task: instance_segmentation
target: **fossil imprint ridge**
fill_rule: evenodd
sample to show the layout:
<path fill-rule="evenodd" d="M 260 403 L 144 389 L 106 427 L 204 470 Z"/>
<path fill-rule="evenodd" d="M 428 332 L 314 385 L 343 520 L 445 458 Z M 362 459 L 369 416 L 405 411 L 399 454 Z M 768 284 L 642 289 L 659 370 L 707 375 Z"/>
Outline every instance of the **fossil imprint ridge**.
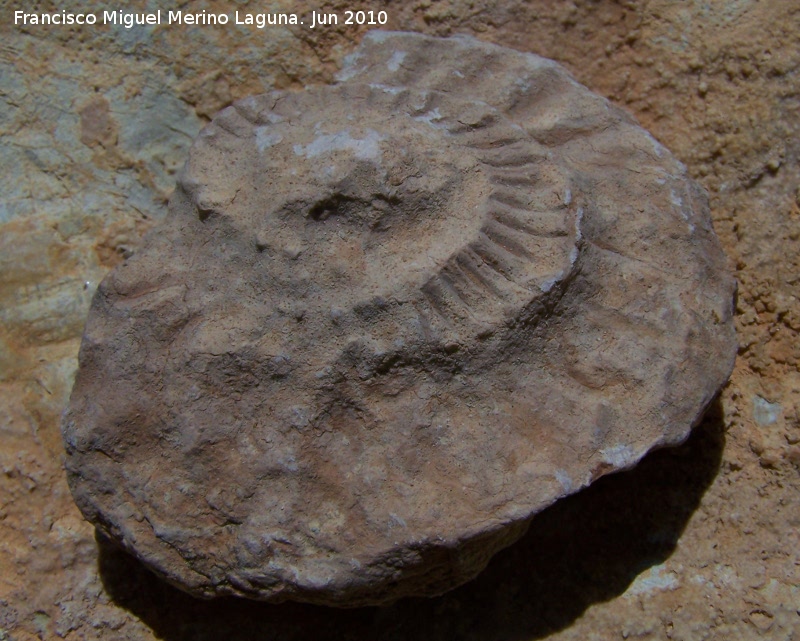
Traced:
<path fill-rule="evenodd" d="M 233 594 L 274 601 L 293 600 L 340 606 L 386 603 L 403 596 L 439 594 L 474 577 L 495 553 L 524 534 L 532 515 L 605 474 L 634 466 L 650 449 L 682 442 L 730 373 L 736 349 L 731 310 L 735 285 L 712 227 L 706 196 L 676 159 L 628 116 L 582 86 L 555 62 L 464 37 L 441 39 L 416 34 L 373 32 L 348 60 L 335 85 L 253 96 L 221 112 L 196 139 L 164 223 L 98 289 L 86 327 L 75 386 L 63 423 L 69 481 L 77 503 L 88 519 L 170 582 L 200 597 Z"/>

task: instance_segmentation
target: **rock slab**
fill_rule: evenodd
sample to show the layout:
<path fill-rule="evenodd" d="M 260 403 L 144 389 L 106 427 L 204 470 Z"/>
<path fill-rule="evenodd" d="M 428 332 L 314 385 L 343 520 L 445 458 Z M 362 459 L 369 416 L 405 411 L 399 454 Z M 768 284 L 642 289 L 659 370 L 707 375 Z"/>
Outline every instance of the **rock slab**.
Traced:
<path fill-rule="evenodd" d="M 711 224 L 707 199 L 676 159 L 628 116 L 582 86 L 553 61 L 463 37 L 440 39 L 416 34 L 373 32 L 350 58 L 335 85 L 250 97 L 221 112 L 195 141 L 163 224 L 99 286 L 87 322 L 73 394 L 62 422 L 68 477 L 76 502 L 87 518 L 165 579 L 197 596 L 237 595 L 272 601 L 294 600 L 336 606 L 380 605 L 408 595 L 436 595 L 474 577 L 497 551 L 521 537 L 533 515 L 605 474 L 634 466 L 650 449 L 682 442 L 731 371 L 737 346 L 732 321 L 733 281 Z"/>

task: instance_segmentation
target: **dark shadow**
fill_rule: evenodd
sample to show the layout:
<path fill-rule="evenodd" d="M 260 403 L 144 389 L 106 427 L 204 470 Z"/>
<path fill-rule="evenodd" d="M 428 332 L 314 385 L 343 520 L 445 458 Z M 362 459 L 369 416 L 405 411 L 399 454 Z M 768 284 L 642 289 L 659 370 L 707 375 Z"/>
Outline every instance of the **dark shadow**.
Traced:
<path fill-rule="evenodd" d="M 265 640 L 452 641 L 456 640 L 499 641 L 541 638 L 568 626 L 592 604 L 612 599 L 624 592 L 638 574 L 670 557 L 683 530 L 718 471 L 725 439 L 719 401 L 714 401 L 705 418 L 684 445 L 651 453 L 633 470 L 601 479 L 589 488 L 552 506 L 536 517 L 523 540 L 497 555 L 479 578 L 443 596 L 431 599 L 405 599 L 389 607 L 342 610 L 298 604 L 272 605 L 231 598 L 212 601 L 199 601 L 162 582 L 134 559 L 100 538 L 100 576 L 111 599 L 146 623 L 158 637 L 170 641 Z"/>

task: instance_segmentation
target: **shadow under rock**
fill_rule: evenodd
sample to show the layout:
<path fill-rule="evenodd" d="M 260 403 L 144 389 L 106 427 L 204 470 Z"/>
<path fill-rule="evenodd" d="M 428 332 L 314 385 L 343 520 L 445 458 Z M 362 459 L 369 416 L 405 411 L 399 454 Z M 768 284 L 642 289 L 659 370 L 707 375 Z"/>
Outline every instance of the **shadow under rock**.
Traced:
<path fill-rule="evenodd" d="M 311 640 L 450 641 L 457 639 L 481 641 L 538 639 L 569 626 L 590 606 L 622 594 L 639 573 L 669 557 L 688 521 L 719 469 L 725 438 L 719 401 L 713 403 L 702 422 L 683 445 L 650 453 L 634 470 L 605 477 L 585 490 L 560 501 L 535 517 L 527 534 L 519 542 L 498 554 L 479 578 L 438 598 L 404 599 L 391 606 L 344 610 L 293 603 L 273 605 L 232 598 L 209 601 L 197 600 L 161 581 L 135 559 L 100 537 L 99 569 L 104 586 L 113 601 L 144 621 L 158 637 L 170 641 L 200 641 L 205 639 L 301 641 Z"/>

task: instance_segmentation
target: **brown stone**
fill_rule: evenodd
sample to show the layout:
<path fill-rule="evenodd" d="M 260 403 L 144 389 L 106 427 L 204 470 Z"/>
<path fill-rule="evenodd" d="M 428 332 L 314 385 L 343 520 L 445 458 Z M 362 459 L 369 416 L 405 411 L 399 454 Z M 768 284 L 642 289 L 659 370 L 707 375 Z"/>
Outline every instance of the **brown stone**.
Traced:
<path fill-rule="evenodd" d="M 117 137 L 116 127 L 109 110 L 109 102 L 101 96 L 90 101 L 80 110 L 81 142 L 88 146 L 98 145 L 107 146 L 113 145 Z"/>
<path fill-rule="evenodd" d="M 293 600 L 340 606 L 386 603 L 403 596 L 437 594 L 472 578 L 498 550 L 523 534 L 533 514 L 605 474 L 634 466 L 650 449 L 682 442 L 731 371 L 737 347 L 731 318 L 734 283 L 711 225 L 706 197 L 677 160 L 627 115 L 583 87 L 552 61 L 462 37 L 447 39 L 386 32 L 370 34 L 340 74 L 338 84 L 250 97 L 221 112 L 196 140 L 163 224 L 101 284 L 93 303 L 81 348 L 80 367 L 63 427 L 71 489 L 85 516 L 167 580 L 198 596 L 233 594 L 274 601 Z"/>

